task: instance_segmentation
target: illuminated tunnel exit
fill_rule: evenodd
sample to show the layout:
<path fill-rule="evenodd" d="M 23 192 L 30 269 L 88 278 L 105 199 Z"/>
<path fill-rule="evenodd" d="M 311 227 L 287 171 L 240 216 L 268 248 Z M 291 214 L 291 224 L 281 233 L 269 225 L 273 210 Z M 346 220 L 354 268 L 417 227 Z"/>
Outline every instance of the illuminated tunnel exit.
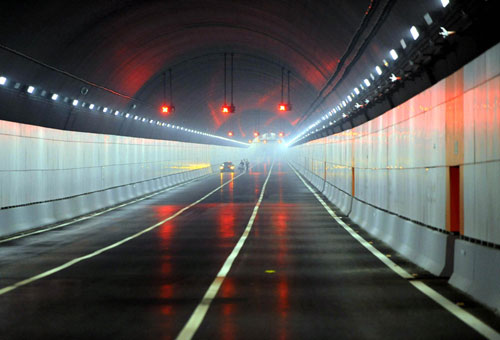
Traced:
<path fill-rule="evenodd" d="M 478 0 L 247 1 L 94 1 L 76 4 L 56 0 L 45 2 L 4 2 L 0 9 L 0 339 L 500 339 L 500 117 L 498 111 L 500 88 L 500 55 L 495 2 Z"/>

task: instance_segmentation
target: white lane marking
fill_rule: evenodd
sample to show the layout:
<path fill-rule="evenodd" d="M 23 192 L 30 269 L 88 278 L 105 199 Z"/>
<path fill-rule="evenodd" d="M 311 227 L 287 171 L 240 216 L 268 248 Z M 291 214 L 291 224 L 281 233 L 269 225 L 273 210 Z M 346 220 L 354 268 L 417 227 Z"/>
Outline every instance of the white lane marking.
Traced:
<path fill-rule="evenodd" d="M 415 280 L 408 280 L 412 285 L 431 299 L 440 305 L 466 324 L 488 339 L 500 340 L 500 334 L 495 330 L 465 310 L 461 308 L 421 281 Z M 290 163 L 288 163 L 297 176 L 310 191 L 333 218 L 347 231 L 360 243 L 387 266 L 404 279 L 411 279 L 414 277 L 395 263 L 373 246 L 340 219 L 335 213 L 303 178 Z"/>
<path fill-rule="evenodd" d="M 28 232 L 4 239 L 0 239 L 0 244 L 14 240 L 42 233 L 69 225 L 89 219 L 106 213 L 123 207 L 149 198 L 163 193 L 173 189 L 179 186 L 191 183 L 206 176 L 202 176 L 185 182 L 182 182 L 166 188 L 154 193 L 126 203 L 106 209 L 97 213 L 92 214 L 67 222 L 50 227 L 36 230 L 31 232 Z"/>
<path fill-rule="evenodd" d="M 229 271 L 233 263 L 243 246 L 252 228 L 255 219 L 264 196 L 265 190 L 274 165 L 273 163 L 270 169 L 261 191 L 260 196 L 253 210 L 253 212 L 242 235 L 221 268 L 216 277 L 206 292 L 202 299 L 185 325 L 177 337 L 176 340 L 188 340 L 192 338 L 198 329 L 204 318 L 211 304 Z"/>
<path fill-rule="evenodd" d="M 198 204 L 225 186 L 244 174 L 243 173 L 224 183 L 201 198 L 176 212 L 176 213 L 161 221 L 155 224 L 132 235 L 110 245 L 83 256 L 74 259 L 52 269 L 46 271 L 39 274 L 0 289 L 0 295 L 2 295 L 23 286 L 51 275 L 85 260 L 92 258 L 109 250 L 115 248 L 148 232 L 175 218 L 187 210 Z"/>

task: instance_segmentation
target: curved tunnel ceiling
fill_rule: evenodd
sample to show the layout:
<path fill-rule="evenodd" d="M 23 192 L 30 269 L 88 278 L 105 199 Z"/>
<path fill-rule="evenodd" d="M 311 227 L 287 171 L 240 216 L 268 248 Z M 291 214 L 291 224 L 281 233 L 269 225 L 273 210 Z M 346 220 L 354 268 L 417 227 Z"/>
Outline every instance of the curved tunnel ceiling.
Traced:
<path fill-rule="evenodd" d="M 1 12 L 0 43 L 3 47 L 0 54 L 1 67 L 0 72 L 25 82 L 62 92 L 69 87 L 80 89 L 73 80 L 66 79 L 63 72 L 113 91 L 123 96 L 90 87 L 86 100 L 112 105 L 122 111 L 139 110 L 146 116 L 221 135 L 232 129 L 237 139 L 248 140 L 253 131 L 296 133 L 349 93 L 374 66 L 387 56 L 388 50 L 398 43 L 402 33 L 407 30 L 411 22 L 421 20 L 423 14 L 439 6 L 439 0 L 411 1 L 376 0 L 336 1 L 279 0 L 273 1 L 194 1 L 89 1 L 78 7 L 71 1 L 52 1 L 31 3 L 19 2 L 4 4 Z M 234 54 L 234 101 L 236 113 L 224 116 L 220 111 L 223 100 L 223 56 L 225 52 Z M 163 96 L 162 73 L 172 68 L 174 114 L 162 117 L 159 111 Z M 291 94 L 293 111 L 280 114 L 277 109 L 281 94 L 281 67 L 291 71 Z M 343 74 L 364 41 L 370 42 L 348 76 Z M 88 131 L 99 130 L 83 118 L 73 128 Z M 17 52 L 60 71 L 39 67 L 11 52 Z M 132 134 L 133 125 L 124 127 L 121 133 Z M 45 125 L 58 126 L 46 121 Z M 328 93 L 335 84 L 335 91 Z"/>

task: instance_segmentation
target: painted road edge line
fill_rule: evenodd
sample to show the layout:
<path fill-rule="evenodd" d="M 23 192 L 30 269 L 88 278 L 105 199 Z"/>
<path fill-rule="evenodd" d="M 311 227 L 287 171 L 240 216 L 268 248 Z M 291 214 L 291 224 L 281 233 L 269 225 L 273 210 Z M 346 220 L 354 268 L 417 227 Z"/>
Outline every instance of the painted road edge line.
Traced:
<path fill-rule="evenodd" d="M 289 162 L 288 163 L 297 176 L 316 198 L 327 211 L 335 220 L 339 224 L 355 238 L 360 243 L 387 266 L 401 277 L 405 279 L 421 292 L 444 308 L 456 317 L 469 326 L 488 339 L 500 340 L 500 334 L 494 329 L 489 326 L 467 311 L 458 306 L 436 291 L 423 282 L 418 280 L 408 280 L 414 277 L 391 260 L 357 233 L 336 215 L 335 213 L 303 178 Z"/>
<path fill-rule="evenodd" d="M 12 241 L 18 239 L 38 234 L 57 229 L 76 223 L 87 220 L 114 210 L 130 205 L 171 190 L 182 185 L 188 184 L 195 181 L 196 181 L 208 175 L 205 175 L 200 177 L 173 185 L 156 192 L 122 204 L 100 211 L 96 213 L 92 213 L 64 223 L 49 227 L 45 228 L 41 228 L 33 231 L 30 231 L 10 237 L 2 239 L 0 239 L 0 244 Z"/>
<path fill-rule="evenodd" d="M 110 245 L 83 256 L 76 258 L 54 268 L 46 271 L 39 274 L 0 289 L 0 296 L 21 287 L 41 279 L 63 270 L 85 260 L 92 258 L 114 248 L 115 248 L 148 232 L 175 218 L 187 210 L 198 204 L 225 186 L 232 182 L 245 173 L 241 173 L 241 174 L 228 181 L 227 181 L 201 198 L 176 212 L 172 215 L 165 219 L 132 235 Z"/>
<path fill-rule="evenodd" d="M 254 208 L 251 216 L 243 233 L 230 254 L 227 258 L 214 280 L 207 290 L 204 296 L 179 334 L 176 338 L 178 340 L 190 340 L 195 334 L 202 322 L 209 308 L 211 303 L 215 298 L 233 263 L 243 246 L 251 231 L 255 219 L 264 196 L 265 190 L 273 168 L 275 162 L 273 162 L 266 179 L 262 187 L 259 198 Z"/>

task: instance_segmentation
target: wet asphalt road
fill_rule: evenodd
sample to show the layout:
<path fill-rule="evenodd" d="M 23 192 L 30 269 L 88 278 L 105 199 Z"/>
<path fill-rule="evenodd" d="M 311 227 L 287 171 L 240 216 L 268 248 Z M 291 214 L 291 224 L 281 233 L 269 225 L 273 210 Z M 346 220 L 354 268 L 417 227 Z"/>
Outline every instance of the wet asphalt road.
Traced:
<path fill-rule="evenodd" d="M 158 223 L 230 180 L 234 180 L 182 214 L 150 231 L 120 245 L 47 276 L 0 295 L 0 339 L 174 339 L 184 326 L 234 247 L 247 225 L 271 166 L 266 162 L 237 178 L 237 174 L 215 174 L 147 199 L 60 229 L 0 244 L 0 289 L 47 271 L 113 244 Z M 253 228 L 195 335 L 197 339 L 477 339 L 481 336 L 389 269 L 339 226 L 298 178 L 285 162 L 275 162 Z"/>

